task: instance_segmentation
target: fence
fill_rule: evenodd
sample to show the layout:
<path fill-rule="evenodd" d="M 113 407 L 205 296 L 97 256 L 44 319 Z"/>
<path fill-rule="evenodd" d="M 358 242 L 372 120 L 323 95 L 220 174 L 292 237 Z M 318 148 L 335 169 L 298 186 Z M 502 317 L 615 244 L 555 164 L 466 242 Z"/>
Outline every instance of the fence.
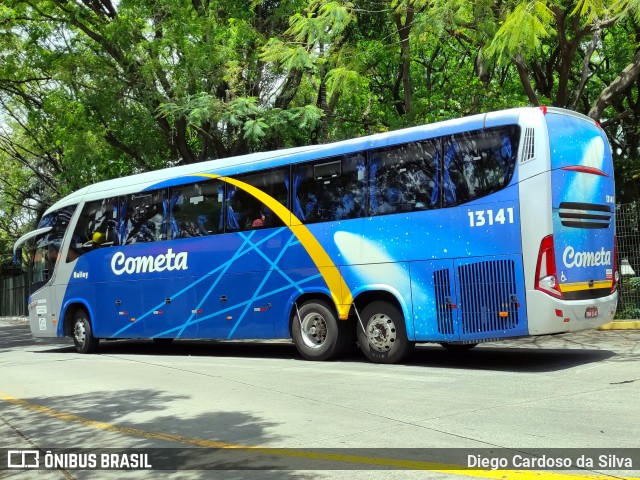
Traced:
<path fill-rule="evenodd" d="M 640 202 L 618 205 L 616 211 L 616 222 L 619 270 L 621 277 L 619 288 L 619 300 L 616 318 L 621 319 L 640 319 Z"/>
<path fill-rule="evenodd" d="M 28 289 L 29 283 L 27 274 L 7 277 L 0 277 L 0 316 L 27 316 L 27 307 Z"/>

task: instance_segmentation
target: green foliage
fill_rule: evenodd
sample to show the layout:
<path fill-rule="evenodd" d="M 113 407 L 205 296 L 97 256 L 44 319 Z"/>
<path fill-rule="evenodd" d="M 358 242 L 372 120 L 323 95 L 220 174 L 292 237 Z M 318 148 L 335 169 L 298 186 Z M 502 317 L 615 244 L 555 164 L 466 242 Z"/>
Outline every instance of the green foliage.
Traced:
<path fill-rule="evenodd" d="M 522 55 L 526 58 L 530 58 L 538 52 L 542 45 L 542 41 L 555 35 L 556 31 L 553 27 L 554 14 L 543 1 L 536 0 L 529 2 L 519 3 L 506 17 L 486 51 L 488 56 L 497 56 L 499 61 L 506 62 L 510 61 L 511 56 Z"/>

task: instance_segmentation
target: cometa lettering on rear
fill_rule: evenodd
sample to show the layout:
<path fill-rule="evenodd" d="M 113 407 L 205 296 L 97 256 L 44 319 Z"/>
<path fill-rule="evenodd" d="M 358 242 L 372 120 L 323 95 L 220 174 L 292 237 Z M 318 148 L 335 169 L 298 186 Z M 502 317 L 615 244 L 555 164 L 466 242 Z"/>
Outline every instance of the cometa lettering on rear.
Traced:
<path fill-rule="evenodd" d="M 568 268 L 611 265 L 611 251 L 605 251 L 603 246 L 600 251 L 594 252 L 575 252 L 575 248 L 568 246 L 564 249 L 563 258 L 564 265 Z"/>
<path fill-rule="evenodd" d="M 183 252 L 175 253 L 169 248 L 165 254 L 131 257 L 127 257 L 124 252 L 118 252 L 114 254 L 111 260 L 111 269 L 115 275 L 154 272 L 180 270 L 187 270 L 188 252 Z"/>

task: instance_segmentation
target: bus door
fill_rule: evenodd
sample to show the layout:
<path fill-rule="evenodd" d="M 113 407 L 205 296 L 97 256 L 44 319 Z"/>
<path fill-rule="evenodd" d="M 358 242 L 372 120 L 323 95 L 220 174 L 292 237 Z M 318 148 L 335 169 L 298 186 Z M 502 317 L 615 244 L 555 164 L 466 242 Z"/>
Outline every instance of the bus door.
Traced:
<path fill-rule="evenodd" d="M 413 309 L 414 319 L 413 324 L 416 340 L 442 341 L 447 342 L 458 340 L 457 297 L 454 280 L 453 260 L 440 260 L 438 261 L 418 261 L 410 263 Z"/>
<path fill-rule="evenodd" d="M 45 337 L 51 337 L 56 336 L 57 324 L 52 322 L 57 319 L 55 291 L 51 284 L 58 256 L 59 245 L 53 242 L 51 234 L 44 234 L 36 238 L 31 262 L 32 270 L 32 281 L 30 287 L 31 294 L 29 308 L 30 327 L 34 336 Z"/>

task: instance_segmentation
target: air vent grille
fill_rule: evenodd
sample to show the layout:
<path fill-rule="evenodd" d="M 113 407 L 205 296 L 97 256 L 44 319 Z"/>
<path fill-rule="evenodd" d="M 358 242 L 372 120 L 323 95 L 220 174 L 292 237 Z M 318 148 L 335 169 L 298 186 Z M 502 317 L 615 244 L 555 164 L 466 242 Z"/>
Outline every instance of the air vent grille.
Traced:
<path fill-rule="evenodd" d="M 438 332 L 441 334 L 453 334 L 454 332 L 451 290 L 449 269 L 434 271 L 434 285 L 436 302 L 437 320 Z"/>
<path fill-rule="evenodd" d="M 573 228 L 596 229 L 605 229 L 610 227 L 613 216 L 612 208 L 609 205 L 573 202 L 560 202 L 559 215 L 563 226 Z"/>
<path fill-rule="evenodd" d="M 534 128 L 526 128 L 524 133 L 523 150 L 521 161 L 523 163 L 535 159 L 535 145 Z"/>
<path fill-rule="evenodd" d="M 518 306 L 519 306 L 516 287 L 515 265 L 513 260 L 496 260 L 475 263 L 459 266 L 457 270 L 459 278 L 460 294 L 458 307 L 460 314 L 462 334 L 493 332 L 503 332 L 516 328 L 519 322 Z"/>

